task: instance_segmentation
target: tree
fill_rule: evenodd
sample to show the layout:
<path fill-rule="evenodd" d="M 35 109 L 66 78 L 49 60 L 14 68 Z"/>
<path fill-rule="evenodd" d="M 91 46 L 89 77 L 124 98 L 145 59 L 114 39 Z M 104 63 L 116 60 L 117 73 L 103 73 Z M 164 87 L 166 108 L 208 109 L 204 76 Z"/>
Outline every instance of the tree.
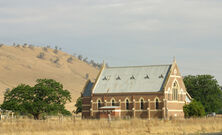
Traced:
<path fill-rule="evenodd" d="M 73 57 L 71 55 L 67 60 L 68 63 L 72 63 L 73 59 Z"/>
<path fill-rule="evenodd" d="M 192 100 L 192 102 L 186 105 L 185 104 L 183 108 L 184 112 L 186 118 L 195 117 L 203 117 L 205 115 L 205 111 L 203 105 L 199 102 L 195 100 Z"/>
<path fill-rule="evenodd" d="M 75 113 L 77 114 L 81 112 L 82 112 L 82 98 L 80 96 L 77 100 L 75 105 L 76 109 Z"/>
<path fill-rule="evenodd" d="M 213 76 L 209 75 L 201 75 L 193 76 L 189 75 L 184 78 L 184 82 L 188 92 L 191 96 L 193 98 L 197 101 L 201 102 L 203 104 L 206 113 L 218 112 L 222 107 L 222 93 L 219 86 L 217 81 Z"/>
<path fill-rule="evenodd" d="M 82 61 L 83 57 L 82 55 L 78 55 L 78 59 Z"/>
<path fill-rule="evenodd" d="M 45 53 L 44 52 L 40 52 L 38 56 L 37 54 L 37 58 L 44 59 L 45 57 Z"/>
<path fill-rule="evenodd" d="M 57 114 L 70 115 L 71 113 L 65 109 L 64 105 L 65 105 L 67 101 L 71 101 L 70 91 L 63 89 L 63 85 L 56 81 L 51 79 L 37 79 L 37 84 L 33 87 L 32 87 L 28 85 L 22 84 L 13 89 L 9 91 L 6 91 L 4 95 L 4 101 L 2 105 L 1 104 L 1 109 L 6 110 L 10 110 L 16 112 L 20 114 L 25 114 L 23 115 L 29 114 L 33 115 L 34 119 L 39 119 L 41 114 Z"/>
<path fill-rule="evenodd" d="M 55 48 L 53 52 L 56 54 L 58 53 L 58 47 L 56 45 Z"/>

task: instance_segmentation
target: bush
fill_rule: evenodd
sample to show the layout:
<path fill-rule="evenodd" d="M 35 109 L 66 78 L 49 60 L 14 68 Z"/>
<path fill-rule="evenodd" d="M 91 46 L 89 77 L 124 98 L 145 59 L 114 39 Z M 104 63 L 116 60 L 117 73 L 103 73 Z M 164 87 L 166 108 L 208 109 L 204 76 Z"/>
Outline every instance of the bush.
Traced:
<path fill-rule="evenodd" d="M 67 60 L 68 63 L 72 63 L 73 59 L 74 58 L 70 56 Z"/>
<path fill-rule="evenodd" d="M 87 57 L 82 60 L 86 63 L 88 63 L 88 57 Z"/>
<path fill-rule="evenodd" d="M 183 110 L 184 110 L 184 114 L 186 118 L 195 117 L 201 117 L 205 116 L 205 111 L 204 106 L 201 104 L 202 103 L 195 100 L 193 100 L 190 104 L 184 105 Z"/>
<path fill-rule="evenodd" d="M 29 45 L 26 43 L 25 43 L 23 44 L 23 48 L 25 48 Z"/>
<path fill-rule="evenodd" d="M 28 47 L 33 50 L 34 48 L 34 46 L 33 45 L 29 45 Z"/>
<path fill-rule="evenodd" d="M 42 50 L 46 52 L 48 51 L 48 48 L 47 47 L 43 47 Z"/>
<path fill-rule="evenodd" d="M 80 96 L 77 100 L 75 105 L 76 109 L 74 112 L 77 114 L 81 112 L 82 112 L 82 98 Z"/>
<path fill-rule="evenodd" d="M 53 51 L 56 55 L 58 52 L 58 47 L 56 45 L 55 48 Z"/>
<path fill-rule="evenodd" d="M 45 55 L 43 52 L 39 52 L 41 53 L 37 56 L 37 58 L 44 59 Z"/>
<path fill-rule="evenodd" d="M 78 55 L 78 59 L 82 61 L 83 57 L 82 55 Z"/>
<path fill-rule="evenodd" d="M 4 46 L 4 44 L 0 44 L 0 47 Z"/>
<path fill-rule="evenodd" d="M 59 58 L 58 57 L 53 61 L 56 65 L 59 61 Z"/>

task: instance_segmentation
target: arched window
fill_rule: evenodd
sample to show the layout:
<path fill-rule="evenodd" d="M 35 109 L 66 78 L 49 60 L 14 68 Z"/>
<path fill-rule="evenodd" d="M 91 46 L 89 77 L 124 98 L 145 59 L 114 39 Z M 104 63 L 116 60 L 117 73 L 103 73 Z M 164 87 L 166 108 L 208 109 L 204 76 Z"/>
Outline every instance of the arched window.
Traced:
<path fill-rule="evenodd" d="M 115 106 L 115 100 L 113 98 L 112 100 L 111 103 L 112 101 L 112 106 Z"/>
<path fill-rule="evenodd" d="M 159 109 L 159 101 L 160 100 L 156 99 L 155 108 L 158 109 Z"/>
<path fill-rule="evenodd" d="M 126 99 L 126 110 L 129 110 L 129 101 L 130 100 Z"/>
<path fill-rule="evenodd" d="M 178 83 L 175 81 L 173 85 L 172 94 L 172 99 L 174 100 L 178 100 Z"/>
<path fill-rule="evenodd" d="M 142 98 L 140 101 L 140 109 L 143 110 L 144 108 L 144 100 Z"/>
<path fill-rule="evenodd" d="M 101 106 L 101 102 L 100 98 L 97 102 L 98 108 L 98 110 Z"/>

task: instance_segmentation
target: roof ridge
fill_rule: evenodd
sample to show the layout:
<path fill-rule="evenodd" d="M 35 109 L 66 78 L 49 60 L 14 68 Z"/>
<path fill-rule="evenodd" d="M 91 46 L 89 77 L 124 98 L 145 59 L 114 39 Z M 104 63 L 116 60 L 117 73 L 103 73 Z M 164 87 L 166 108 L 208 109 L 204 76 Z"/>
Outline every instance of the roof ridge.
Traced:
<path fill-rule="evenodd" d="M 140 67 L 149 67 L 162 66 L 171 66 L 173 64 L 164 64 L 160 65 L 150 65 L 136 66 L 124 66 L 110 67 L 106 67 L 107 69 L 112 68 L 127 68 Z"/>

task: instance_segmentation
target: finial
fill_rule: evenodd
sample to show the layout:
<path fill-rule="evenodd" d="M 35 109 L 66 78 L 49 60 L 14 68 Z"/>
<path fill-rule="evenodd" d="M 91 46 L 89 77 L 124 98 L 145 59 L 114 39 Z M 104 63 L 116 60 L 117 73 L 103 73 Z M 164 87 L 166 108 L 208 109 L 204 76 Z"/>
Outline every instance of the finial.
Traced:
<path fill-rule="evenodd" d="M 103 62 L 102 67 L 105 68 L 106 66 L 104 59 Z"/>
<path fill-rule="evenodd" d="M 173 63 L 176 63 L 176 58 L 177 57 L 173 56 Z"/>

